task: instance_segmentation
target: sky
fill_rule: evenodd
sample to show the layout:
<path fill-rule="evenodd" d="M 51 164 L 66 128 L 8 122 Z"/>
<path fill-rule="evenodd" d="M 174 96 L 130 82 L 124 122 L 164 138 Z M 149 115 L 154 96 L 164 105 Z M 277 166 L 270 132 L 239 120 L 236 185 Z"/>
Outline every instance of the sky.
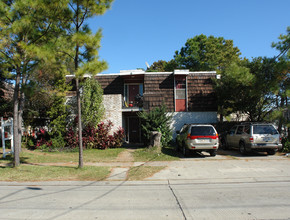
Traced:
<path fill-rule="evenodd" d="M 277 50 L 271 47 L 272 42 L 277 42 L 280 34 L 286 34 L 287 26 L 290 26 L 290 0 L 115 0 L 112 5 L 111 9 L 107 11 L 104 15 L 95 17 L 89 20 L 89 26 L 94 33 L 101 27 L 103 36 L 99 53 L 100 59 L 107 61 L 109 68 L 102 73 L 118 73 L 122 70 L 129 70 L 138 68 L 142 68 L 146 69 L 146 62 L 150 65 L 154 62 L 160 60 L 170 61 L 174 56 L 176 50 L 180 50 L 185 44 L 188 39 L 201 34 L 209 36 L 222 37 L 226 39 L 233 40 L 235 46 L 239 48 L 242 55 L 240 56 L 250 59 L 254 57 L 263 56 L 272 57 L 279 54 Z"/>

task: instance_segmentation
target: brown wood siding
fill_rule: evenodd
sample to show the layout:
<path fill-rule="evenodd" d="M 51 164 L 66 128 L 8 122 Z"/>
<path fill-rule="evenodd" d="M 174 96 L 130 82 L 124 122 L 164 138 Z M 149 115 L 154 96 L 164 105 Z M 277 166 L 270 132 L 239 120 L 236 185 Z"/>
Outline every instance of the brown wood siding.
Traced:
<path fill-rule="evenodd" d="M 124 83 L 123 79 L 119 76 L 113 75 L 103 76 L 105 75 L 99 76 L 97 74 L 96 78 L 102 87 L 104 91 L 104 94 L 122 94 L 123 96 L 124 88 Z"/>
<path fill-rule="evenodd" d="M 163 102 L 167 106 L 167 110 L 170 111 L 174 111 L 174 78 L 173 74 L 149 74 L 144 76 L 144 108 L 150 110 L 151 110 L 156 107 L 159 107 Z"/>
<path fill-rule="evenodd" d="M 188 102 L 188 111 L 217 111 L 216 95 L 215 94 L 213 87 L 213 82 L 212 80 L 215 76 L 215 74 L 189 74 L 187 77 Z"/>

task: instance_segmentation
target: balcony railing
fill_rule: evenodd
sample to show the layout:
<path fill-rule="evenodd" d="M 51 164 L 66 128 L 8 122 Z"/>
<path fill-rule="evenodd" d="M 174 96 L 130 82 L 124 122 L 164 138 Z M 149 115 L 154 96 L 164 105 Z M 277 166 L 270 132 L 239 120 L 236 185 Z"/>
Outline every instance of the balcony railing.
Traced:
<path fill-rule="evenodd" d="M 127 102 L 125 97 L 124 99 L 123 104 L 123 109 L 128 109 L 130 110 L 137 109 L 139 110 L 143 108 L 143 96 L 142 96 L 138 94 L 138 95 L 134 97 L 134 101 L 131 101 Z"/>

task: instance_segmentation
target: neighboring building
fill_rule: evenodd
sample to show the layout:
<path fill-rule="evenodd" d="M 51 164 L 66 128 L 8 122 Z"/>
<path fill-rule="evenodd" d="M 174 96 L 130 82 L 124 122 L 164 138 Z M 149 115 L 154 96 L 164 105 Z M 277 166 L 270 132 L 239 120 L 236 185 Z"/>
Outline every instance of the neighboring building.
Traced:
<path fill-rule="evenodd" d="M 169 112 L 173 112 L 173 121 L 172 126 L 174 131 L 180 129 L 184 123 L 217 123 L 217 108 L 216 97 L 213 88 L 213 83 L 212 79 L 216 78 L 216 71 L 206 72 L 190 72 L 187 70 L 176 70 L 173 72 L 147 72 L 140 70 L 122 71 L 117 74 L 98 74 L 96 77 L 104 91 L 104 104 L 106 111 L 105 117 L 113 122 L 116 128 L 121 126 L 125 129 L 126 135 L 126 142 L 135 143 L 141 142 L 141 136 L 140 121 L 137 113 L 143 110 L 147 111 L 159 106 L 163 103 L 166 105 Z M 67 76 L 68 79 L 74 76 Z"/>

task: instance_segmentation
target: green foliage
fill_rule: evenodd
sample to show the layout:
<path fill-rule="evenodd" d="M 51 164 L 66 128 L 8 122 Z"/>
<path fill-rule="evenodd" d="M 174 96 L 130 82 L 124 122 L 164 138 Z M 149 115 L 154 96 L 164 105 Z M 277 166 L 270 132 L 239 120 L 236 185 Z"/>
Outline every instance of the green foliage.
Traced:
<path fill-rule="evenodd" d="M 161 139 L 162 146 L 167 146 L 172 139 L 172 130 L 170 127 L 172 116 L 168 113 L 165 105 L 163 104 L 162 106 L 154 108 L 153 110 L 147 112 L 145 111 L 138 113 L 138 115 L 141 119 L 141 128 L 143 133 L 144 143 L 148 145 L 150 140 L 150 135 L 152 131 L 157 131 L 161 133 L 162 134 Z"/>
<path fill-rule="evenodd" d="M 282 56 L 280 57 L 287 56 L 289 60 L 290 56 L 290 26 L 288 26 L 287 29 L 287 34 L 285 35 L 281 34 L 278 39 L 280 40 L 280 41 L 276 43 L 272 43 L 272 47 L 273 47 L 280 51 L 280 55 L 279 53 L 278 57 Z"/>
<path fill-rule="evenodd" d="M 169 61 L 168 62 L 163 60 L 158 60 L 160 61 L 154 62 L 148 69 L 147 67 L 147 72 L 168 72 L 172 71 L 178 67 L 178 66 L 177 62 L 173 59 Z"/>
<path fill-rule="evenodd" d="M 221 79 L 215 81 L 215 90 L 217 94 L 217 99 L 220 113 L 221 113 L 225 116 L 238 111 L 242 112 L 246 112 L 247 104 L 252 101 L 249 98 L 250 89 L 254 82 L 254 76 L 250 72 L 248 68 L 240 66 L 236 63 L 232 63 L 224 69 Z"/>
<path fill-rule="evenodd" d="M 82 91 L 81 101 L 82 117 L 82 121 L 85 127 L 86 126 L 91 126 L 96 127 L 103 117 L 104 113 L 104 107 L 102 102 L 103 100 L 103 91 L 101 86 L 95 78 L 87 78 L 83 84 Z"/>
<path fill-rule="evenodd" d="M 176 51 L 174 56 L 175 60 L 178 64 L 178 68 L 187 69 L 194 71 L 203 71 L 222 70 L 233 62 L 238 62 L 240 59 L 240 52 L 238 48 L 233 46 L 233 40 L 226 40 L 222 37 L 206 36 L 202 34 L 187 40 L 184 47 L 181 48 L 180 51 Z"/>
<path fill-rule="evenodd" d="M 53 136 L 55 137 L 51 138 L 51 146 L 55 149 L 63 149 L 65 147 L 66 143 L 62 135 L 57 135 L 59 136 Z"/>

